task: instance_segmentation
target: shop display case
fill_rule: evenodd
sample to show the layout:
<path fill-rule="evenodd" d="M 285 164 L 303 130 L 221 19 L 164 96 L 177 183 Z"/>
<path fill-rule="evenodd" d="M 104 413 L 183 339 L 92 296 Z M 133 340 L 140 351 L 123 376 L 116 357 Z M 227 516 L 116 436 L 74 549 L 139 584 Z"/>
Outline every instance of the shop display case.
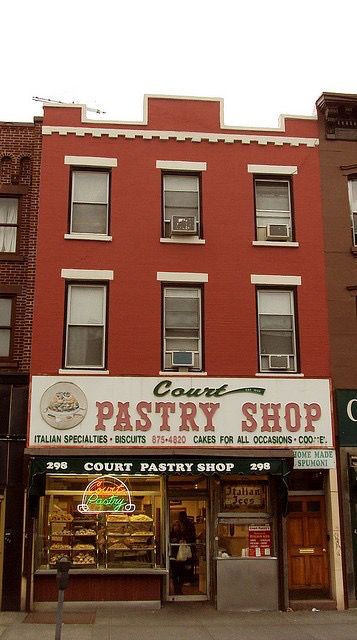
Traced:
<path fill-rule="evenodd" d="M 156 546 L 155 541 L 154 524 L 153 519 L 144 513 L 138 513 L 133 515 L 117 514 L 107 514 L 106 519 L 105 531 L 106 547 L 105 551 L 106 557 L 106 568 L 116 567 L 119 563 L 123 563 L 127 566 L 139 566 L 156 567 Z"/>
<path fill-rule="evenodd" d="M 69 557 L 73 568 L 87 566 L 96 567 L 98 563 L 98 519 L 94 516 L 87 518 L 78 517 L 74 518 L 69 514 L 61 514 L 57 516 L 50 515 L 48 526 L 48 543 L 47 547 L 48 563 L 49 567 L 54 567 L 59 559 L 65 555 Z"/>

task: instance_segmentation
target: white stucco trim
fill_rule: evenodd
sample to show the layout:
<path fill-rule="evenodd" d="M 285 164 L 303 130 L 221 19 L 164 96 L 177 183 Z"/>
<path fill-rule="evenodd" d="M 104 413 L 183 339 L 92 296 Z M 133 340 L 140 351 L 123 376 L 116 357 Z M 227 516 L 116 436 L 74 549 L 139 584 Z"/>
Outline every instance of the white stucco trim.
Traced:
<path fill-rule="evenodd" d="M 142 138 L 148 140 L 155 139 L 164 140 L 188 141 L 197 143 L 204 142 L 216 143 L 221 142 L 230 144 L 235 143 L 247 144 L 256 143 L 264 146 L 271 144 L 277 146 L 281 146 L 285 145 L 295 147 L 301 146 L 313 147 L 317 147 L 319 143 L 318 138 L 292 137 L 268 135 L 227 133 L 223 132 L 218 133 L 206 132 L 166 131 L 150 130 L 109 128 L 81 126 L 77 127 L 61 126 L 42 126 L 42 133 L 44 136 L 57 134 L 61 136 L 74 135 L 78 137 L 92 136 L 94 138 L 107 137 L 111 139 L 123 138 L 128 139 Z"/>
<path fill-rule="evenodd" d="M 270 165 L 258 165 L 248 164 L 247 169 L 248 173 L 263 174 L 269 174 L 290 175 L 295 175 L 299 172 L 297 166 Z"/>
<path fill-rule="evenodd" d="M 109 375 L 109 370 L 87 369 L 59 369 L 57 374 L 64 375 L 86 375 L 84 376 L 91 375 Z"/>
<path fill-rule="evenodd" d="M 117 158 L 98 157 L 86 156 L 64 156 L 64 164 L 69 165 L 75 166 L 92 167 L 104 167 L 102 168 L 111 167 L 117 167 Z"/>
<path fill-rule="evenodd" d="M 162 243 L 175 244 L 204 244 L 207 242 L 203 239 L 201 239 L 197 237 L 184 237 L 184 236 L 180 238 L 160 238 L 160 242 Z"/>
<path fill-rule="evenodd" d="M 196 273 L 174 272 L 157 272 L 157 281 L 174 282 L 191 282 L 195 283 L 200 282 L 208 282 L 208 273 Z"/>
<path fill-rule="evenodd" d="M 290 374 L 284 373 L 277 373 L 267 372 L 265 373 L 259 372 L 255 374 L 255 377 L 268 378 L 276 377 L 280 378 L 282 377 L 287 379 L 290 378 L 303 378 L 305 374 L 301 373 L 288 373 Z"/>
<path fill-rule="evenodd" d="M 191 377 L 208 376 L 207 372 L 201 371 L 190 371 L 192 370 L 182 372 L 178 371 L 173 371 L 169 370 L 171 371 L 159 371 L 159 375 L 162 376 L 169 377 L 167 378 L 174 377 L 172 378 L 179 376 Z"/>
<path fill-rule="evenodd" d="M 71 233 L 69 234 L 64 234 L 64 238 L 66 239 L 73 240 L 81 240 L 102 241 L 107 241 L 107 242 L 112 240 L 112 236 L 98 234 L 82 233 Z"/>
<path fill-rule="evenodd" d="M 302 281 L 301 276 L 285 275 L 261 275 L 251 274 L 251 284 L 268 285 L 301 285 Z"/>
<path fill-rule="evenodd" d="M 111 270 L 99 270 L 77 269 L 61 269 L 61 277 L 66 279 L 87 280 L 114 280 L 114 272 Z"/>
<path fill-rule="evenodd" d="M 156 163 L 156 168 L 161 169 L 167 170 L 190 171 L 207 171 L 207 163 L 205 162 L 178 161 L 157 160 Z"/>
<path fill-rule="evenodd" d="M 281 247 L 299 247 L 299 243 L 297 242 L 283 241 L 258 241 L 254 240 L 256 241 L 252 241 L 252 245 L 257 246 L 272 247 L 276 246 Z"/>

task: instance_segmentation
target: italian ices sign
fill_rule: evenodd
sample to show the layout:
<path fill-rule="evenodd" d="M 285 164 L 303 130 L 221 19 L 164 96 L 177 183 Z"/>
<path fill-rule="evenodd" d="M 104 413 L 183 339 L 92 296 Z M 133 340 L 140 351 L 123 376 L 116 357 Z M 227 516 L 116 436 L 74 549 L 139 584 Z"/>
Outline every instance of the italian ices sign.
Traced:
<path fill-rule="evenodd" d="M 329 380 L 301 379 L 195 378 L 162 378 L 116 377 L 108 378 L 83 376 L 63 377 L 36 376 L 32 378 L 31 415 L 28 446 L 34 447 L 80 447 L 149 448 L 218 448 L 327 448 L 333 446 Z"/>

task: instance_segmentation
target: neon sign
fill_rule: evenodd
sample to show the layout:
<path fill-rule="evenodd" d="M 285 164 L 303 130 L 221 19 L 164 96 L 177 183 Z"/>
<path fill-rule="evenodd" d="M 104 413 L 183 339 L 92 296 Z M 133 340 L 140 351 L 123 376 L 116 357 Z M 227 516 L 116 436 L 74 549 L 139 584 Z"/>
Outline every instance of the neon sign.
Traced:
<path fill-rule="evenodd" d="M 132 503 L 130 493 L 128 488 L 124 482 L 117 478 L 109 475 L 104 475 L 92 480 L 87 486 L 82 497 L 82 501 L 77 508 L 79 512 L 83 514 L 96 513 L 116 513 L 120 512 L 129 513 L 135 511 L 135 504 Z"/>

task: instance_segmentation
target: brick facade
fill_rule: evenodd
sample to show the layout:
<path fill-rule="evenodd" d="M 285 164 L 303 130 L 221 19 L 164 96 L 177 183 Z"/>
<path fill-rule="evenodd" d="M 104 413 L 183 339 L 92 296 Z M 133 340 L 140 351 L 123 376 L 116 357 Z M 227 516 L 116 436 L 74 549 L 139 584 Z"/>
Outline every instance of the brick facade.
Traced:
<path fill-rule="evenodd" d="M 0 371 L 9 370 L 20 373 L 28 373 L 30 364 L 32 327 L 32 317 L 35 275 L 36 244 L 40 169 L 41 147 L 41 132 L 42 118 L 36 118 L 34 124 L 28 123 L 0 123 L 0 196 L 19 196 L 19 233 L 18 250 L 16 257 L 10 255 L 4 256 L 0 255 L 0 293 L 16 293 L 16 303 L 13 352 L 10 363 L 0 363 Z"/>

